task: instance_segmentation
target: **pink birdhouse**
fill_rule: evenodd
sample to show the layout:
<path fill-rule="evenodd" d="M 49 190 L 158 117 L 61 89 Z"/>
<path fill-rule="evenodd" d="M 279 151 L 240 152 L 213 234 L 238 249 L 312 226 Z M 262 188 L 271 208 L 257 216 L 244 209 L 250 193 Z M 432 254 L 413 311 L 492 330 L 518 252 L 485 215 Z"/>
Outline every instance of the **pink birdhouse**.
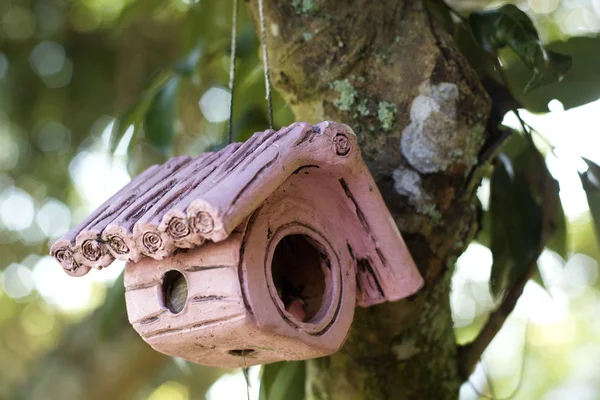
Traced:
<path fill-rule="evenodd" d="M 133 180 L 89 217 L 52 246 L 51 253 L 71 276 L 81 276 L 93 268 L 100 269 L 109 265 L 114 258 L 127 261 L 125 272 L 126 299 L 129 321 L 146 342 L 160 352 L 210 366 L 239 367 L 285 360 L 308 359 L 332 354 L 340 348 L 348 334 L 356 305 L 364 307 L 388 301 L 395 301 L 413 294 L 422 286 L 423 281 L 379 192 L 361 156 L 355 135 L 349 127 L 331 122 L 314 125 L 297 123 L 277 131 L 269 130 L 257 133 L 245 143 L 234 143 L 215 153 L 205 153 L 194 159 L 185 156 L 172 158 L 161 166 L 152 166 Z"/>

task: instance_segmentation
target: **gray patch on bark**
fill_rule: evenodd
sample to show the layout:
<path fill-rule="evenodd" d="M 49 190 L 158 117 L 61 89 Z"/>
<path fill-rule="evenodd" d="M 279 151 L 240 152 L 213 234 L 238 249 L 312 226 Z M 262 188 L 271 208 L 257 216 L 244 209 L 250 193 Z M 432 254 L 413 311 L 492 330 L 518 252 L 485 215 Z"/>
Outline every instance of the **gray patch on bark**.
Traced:
<path fill-rule="evenodd" d="M 431 173 L 445 170 L 453 163 L 459 162 L 472 166 L 477 160 L 477 153 L 483 139 L 483 129 L 475 129 L 478 127 L 467 126 L 460 122 L 457 113 L 457 106 L 459 98 L 459 89 L 454 83 L 443 83 L 432 85 L 428 81 L 421 84 L 419 90 L 420 94 L 412 102 L 410 113 L 410 124 L 404 129 L 401 141 L 401 149 L 404 156 L 411 165 L 420 173 Z"/>
<path fill-rule="evenodd" d="M 433 201 L 430 195 L 426 192 L 424 190 L 421 183 L 421 177 L 415 170 L 402 166 L 400 166 L 393 171 L 394 187 L 395 191 L 399 194 L 407 197 L 410 204 L 414 206 L 417 210 L 422 213 L 433 205 Z"/>
<path fill-rule="evenodd" d="M 396 357 L 400 361 L 405 361 L 420 353 L 420 349 L 417 345 L 415 339 L 408 339 L 402 342 L 392 345 L 392 351 Z"/>

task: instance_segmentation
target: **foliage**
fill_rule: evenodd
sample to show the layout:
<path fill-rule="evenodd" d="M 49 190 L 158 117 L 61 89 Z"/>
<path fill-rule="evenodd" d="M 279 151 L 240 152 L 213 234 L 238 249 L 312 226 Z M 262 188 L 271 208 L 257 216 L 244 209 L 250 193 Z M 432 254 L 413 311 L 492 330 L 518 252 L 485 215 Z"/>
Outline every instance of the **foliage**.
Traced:
<path fill-rule="evenodd" d="M 491 79 L 486 85 L 491 94 L 495 109 L 500 110 L 500 118 L 507 111 L 515 112 L 518 106 L 534 111 L 546 111 L 549 100 L 558 99 L 569 109 L 600 97 L 600 81 L 598 75 L 600 60 L 596 59 L 600 42 L 598 38 L 572 38 L 566 43 L 543 45 L 536 28 L 528 15 L 513 4 L 506 4 L 500 7 L 471 12 L 467 18 L 460 16 L 455 24 L 452 18 L 457 12 L 442 2 L 431 0 L 426 3 L 431 11 L 445 27 L 453 33 L 457 43 L 484 80 Z M 494 258 L 490 280 L 490 289 L 493 295 L 501 298 L 504 292 L 526 274 L 542 283 L 539 273 L 530 269 L 545 245 L 567 259 L 567 228 L 563 209 L 558 198 L 558 187 L 550 192 L 545 191 L 551 184 L 551 178 L 542 156 L 531 140 L 531 132 L 522 124 L 526 138 L 516 133 L 498 157 L 491 179 L 490 209 L 484 214 L 483 228 L 478 239 L 490 247 Z M 581 175 L 592 210 L 595 199 L 588 178 L 591 174 L 591 170 Z"/>
<path fill-rule="evenodd" d="M 97 157 L 116 154 L 113 163 L 125 154 L 132 174 L 173 154 L 198 154 L 225 144 L 226 120 L 210 121 L 199 107 L 199 100 L 213 87 L 225 88 L 228 74 L 231 2 L 134 0 L 123 2 L 109 1 L 11 0 L 0 4 L 0 185 L 1 207 L 7 195 L 17 190 L 25 192 L 35 208 L 32 220 L 25 229 L 10 228 L 0 217 L 0 268 L 2 288 L 15 266 L 24 275 L 26 295 L 14 298 L 0 288 L 0 398 L 14 398 L 19 389 L 35 391 L 60 386 L 62 399 L 75 386 L 97 379 L 96 388 L 102 389 L 103 381 L 119 382 L 138 398 L 146 398 L 165 382 L 175 382 L 189 389 L 189 398 L 201 398 L 213 381 L 227 371 L 205 369 L 163 357 L 147 357 L 153 351 L 127 332 L 122 282 L 89 284 L 90 295 L 85 306 L 70 312 L 51 302 L 30 276 L 43 276 L 43 256 L 61 228 L 50 232 L 44 229 L 44 207 L 69 208 L 72 214 L 52 214 L 51 218 L 66 218 L 73 226 L 90 205 L 76 182 L 74 169 L 85 155 Z M 520 106 L 533 112 L 546 112 L 549 101 L 557 98 L 567 110 L 600 98 L 600 37 L 573 37 L 563 42 L 541 43 L 538 30 L 526 14 L 513 5 L 482 11 L 460 18 L 441 1 L 426 0 L 433 13 L 452 34 L 463 52 L 483 79 L 492 80 L 506 96 L 492 96 L 495 103 L 503 103 L 503 110 Z M 503 148 L 492 173 L 490 207 L 485 214 L 478 239 L 492 250 L 494 258 L 490 291 L 500 299 L 536 259 L 543 243 L 567 260 L 573 250 L 565 244 L 575 237 L 560 204 L 551 204 L 558 191 L 537 185 L 551 181 L 540 151 L 520 133 L 513 133 L 510 142 Z M 234 111 L 234 139 L 242 141 L 268 125 L 257 39 L 245 7 L 241 5 L 238 38 L 237 93 Z M 260 397 L 264 400 L 304 398 L 306 366 L 302 361 L 267 365 L 263 371 Z M 598 240 L 600 236 L 600 166 L 586 159 L 589 170 L 580 173 Z M 139 367 L 125 372 L 116 367 L 107 371 L 104 364 L 94 370 L 93 362 L 119 356 L 121 349 L 138 349 Z M 377 112 L 385 130 L 392 130 L 403 118 L 392 103 L 380 102 Z M 320 12 L 321 1 L 294 1 L 296 12 L 307 20 Z M 343 78 L 332 89 L 341 92 L 337 107 L 359 103 Z M 290 123 L 292 114 L 275 92 L 275 125 Z M 56 366 L 68 371 L 61 385 L 39 378 Z M 101 371 L 105 376 L 85 377 L 87 371 Z M 98 175 L 89 175 L 86 180 L 95 181 Z"/>
<path fill-rule="evenodd" d="M 490 280 L 490 290 L 495 297 L 501 298 L 505 291 L 513 287 L 516 282 L 528 274 L 544 246 L 544 229 L 552 229 L 551 236 L 558 223 L 555 219 L 564 220 L 564 215 L 558 215 L 558 189 L 548 171 L 543 158 L 532 142 L 515 133 L 508 148 L 499 155 L 491 179 L 490 207 L 489 212 L 491 219 L 490 247 L 494 259 Z M 545 226 L 544 221 L 551 217 L 551 223 Z M 564 247 L 564 243 L 557 243 L 559 247 Z"/>
<path fill-rule="evenodd" d="M 586 162 L 589 168 L 585 173 L 580 174 L 583 187 L 586 192 L 591 214 L 594 222 L 596 235 L 597 238 L 600 242 L 600 166 L 589 160 L 585 159 Z"/>
<path fill-rule="evenodd" d="M 266 365 L 263 369 L 261 381 L 260 394 L 259 400 L 301 400 L 305 398 L 306 364 L 304 361 L 292 361 L 290 362 L 280 362 Z"/>
<path fill-rule="evenodd" d="M 600 36 L 593 37 L 577 37 L 571 38 L 564 42 L 551 43 L 545 47 L 550 51 L 567 55 L 572 58 L 572 67 L 563 79 L 559 82 L 546 84 L 536 89 L 526 93 L 521 88 L 525 87 L 528 77 L 528 67 L 511 52 L 502 52 L 502 57 L 512 92 L 516 100 L 525 108 L 533 112 L 548 112 L 548 102 L 554 99 L 559 100 L 566 109 L 577 107 L 596 100 L 600 97 L 600 71 L 597 67 L 600 63 L 600 54 L 597 50 L 600 46 Z"/>
<path fill-rule="evenodd" d="M 436 15 L 453 34 L 460 49 L 482 77 L 488 77 L 507 87 L 516 101 L 524 108 L 534 112 L 548 112 L 547 104 L 554 99 L 561 101 L 566 109 L 583 105 L 600 97 L 600 73 L 597 67 L 600 62 L 600 55 L 597 50 L 600 45 L 600 37 L 573 37 L 564 42 L 555 42 L 542 45 L 537 31 L 528 15 L 512 4 L 507 4 L 499 8 L 472 12 L 467 19 L 463 19 L 456 23 L 450 24 L 453 11 L 432 0 L 430 6 Z"/>
<path fill-rule="evenodd" d="M 521 60 L 534 74 L 532 78 L 524 88 L 524 94 L 545 84 L 560 82 L 571 67 L 571 57 L 545 49 L 541 44 L 537 31 L 528 16 L 514 5 L 507 4 L 497 9 L 471 13 L 469 17 L 469 24 L 472 31 L 484 51 L 495 55 L 500 50 L 508 46 L 518 55 Z"/>

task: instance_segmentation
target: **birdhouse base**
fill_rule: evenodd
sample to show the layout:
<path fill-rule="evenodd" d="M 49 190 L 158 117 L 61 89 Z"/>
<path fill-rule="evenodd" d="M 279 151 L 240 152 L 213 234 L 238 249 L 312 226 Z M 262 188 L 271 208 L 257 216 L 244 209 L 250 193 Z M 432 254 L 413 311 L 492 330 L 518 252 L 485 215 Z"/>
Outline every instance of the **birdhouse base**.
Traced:
<path fill-rule="evenodd" d="M 166 260 L 160 261 L 149 259 L 127 265 L 125 271 L 127 309 L 130 321 L 139 334 L 157 351 L 204 365 L 235 368 L 284 360 L 296 360 L 320 357 L 334 353 L 343 342 L 352 319 L 355 303 L 353 298 L 342 299 L 339 293 L 335 293 L 334 286 L 341 287 L 338 276 L 341 271 L 337 265 L 338 278 L 332 277 L 330 272 L 324 272 L 320 266 L 328 260 L 322 258 L 318 251 L 296 229 L 294 235 L 284 235 L 270 256 L 272 268 L 263 273 L 253 273 L 254 268 L 247 277 L 239 277 L 244 248 L 243 233 L 234 233 L 225 241 L 218 244 L 208 243 L 201 247 L 178 253 Z M 244 286 L 248 280 L 268 286 L 267 297 L 275 294 L 276 301 L 247 303 L 255 299 L 244 298 Z M 287 272 L 293 274 L 283 277 L 284 285 L 278 285 L 269 278 L 274 276 L 278 279 Z M 293 260 L 294 251 L 302 251 L 304 258 Z M 286 282 L 289 286 L 305 285 L 306 290 L 293 291 L 299 287 L 285 287 Z M 308 274 L 298 274 L 302 269 L 285 267 L 306 267 Z M 323 295 L 319 298 L 314 291 L 319 289 Z M 313 282 L 320 272 L 323 279 Z M 174 273 L 181 279 L 169 279 Z M 353 285 L 347 292 L 353 295 Z M 318 304 L 310 303 L 316 299 Z"/>

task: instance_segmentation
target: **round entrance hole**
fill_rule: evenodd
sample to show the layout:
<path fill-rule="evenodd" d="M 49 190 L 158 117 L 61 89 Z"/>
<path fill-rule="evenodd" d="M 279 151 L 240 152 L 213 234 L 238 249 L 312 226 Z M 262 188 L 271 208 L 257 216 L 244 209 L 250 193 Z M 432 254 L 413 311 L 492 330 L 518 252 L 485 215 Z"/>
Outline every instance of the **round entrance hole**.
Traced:
<path fill-rule="evenodd" d="M 162 287 L 162 294 L 164 306 L 173 313 L 178 313 L 182 311 L 185 306 L 187 300 L 188 292 L 187 282 L 183 274 L 176 270 L 172 270 L 167 272 L 164 276 Z"/>
<path fill-rule="evenodd" d="M 309 322 L 315 318 L 321 309 L 326 295 L 328 277 L 325 273 L 325 261 L 322 255 L 317 249 L 312 239 L 307 236 L 295 234 L 286 236 L 279 241 L 273 254 L 271 268 L 272 278 L 278 295 L 287 311 L 301 322 Z"/>

